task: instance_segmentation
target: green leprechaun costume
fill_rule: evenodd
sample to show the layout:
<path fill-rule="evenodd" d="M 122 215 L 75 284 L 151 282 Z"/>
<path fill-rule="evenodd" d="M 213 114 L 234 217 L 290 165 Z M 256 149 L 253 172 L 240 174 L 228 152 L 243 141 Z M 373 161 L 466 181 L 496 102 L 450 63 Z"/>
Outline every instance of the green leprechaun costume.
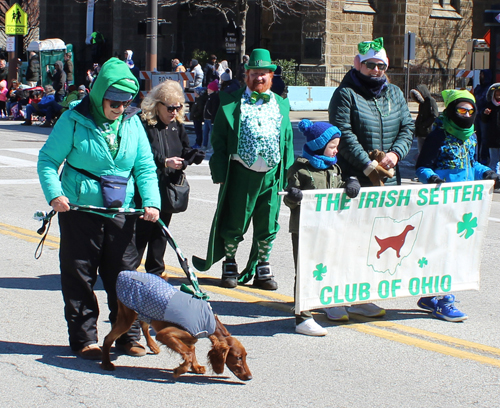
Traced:
<path fill-rule="evenodd" d="M 272 78 L 276 65 L 272 64 L 269 51 L 262 49 L 255 49 L 251 54 L 249 62 L 245 65 L 248 86 L 232 93 L 220 93 L 220 106 L 214 122 L 211 138 L 211 142 L 214 152 L 210 160 L 210 166 L 213 183 L 221 184 L 216 212 L 213 220 L 206 260 L 193 256 L 193 264 L 199 271 L 205 271 L 224 257 L 221 287 L 235 287 L 238 283 L 246 283 L 256 274 L 253 285 L 266 290 L 277 289 L 268 261 L 274 240 L 279 229 L 278 218 L 281 200 L 278 194 L 285 184 L 287 169 L 294 163 L 293 133 L 289 115 L 289 102 L 269 90 Z M 250 257 L 245 269 L 239 275 L 235 259 L 237 249 L 252 220 L 254 233 Z M 260 93 L 256 92 L 257 88 L 264 90 Z"/>

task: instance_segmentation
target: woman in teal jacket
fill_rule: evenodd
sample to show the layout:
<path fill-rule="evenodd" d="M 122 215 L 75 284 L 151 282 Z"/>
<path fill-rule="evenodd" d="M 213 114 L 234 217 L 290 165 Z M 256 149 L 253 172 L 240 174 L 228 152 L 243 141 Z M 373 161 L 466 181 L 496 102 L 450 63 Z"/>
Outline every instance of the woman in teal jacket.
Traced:
<path fill-rule="evenodd" d="M 38 173 L 43 191 L 48 202 L 59 215 L 60 237 L 60 260 L 61 280 L 70 345 L 73 351 L 84 359 L 101 359 L 101 351 L 97 343 L 97 320 L 99 312 L 97 300 L 93 291 L 98 271 L 108 296 L 109 318 L 113 324 L 117 314 L 117 308 L 115 284 L 118 273 L 123 270 L 135 269 L 137 253 L 135 246 L 135 218 L 120 214 L 113 218 L 79 211 L 70 211 L 69 204 L 104 206 L 100 183 L 93 178 L 109 175 L 129 178 L 122 207 L 127 208 L 131 206 L 134 193 L 134 182 L 138 186 L 145 212 L 143 219 L 154 222 L 159 218 L 160 199 L 156 170 L 148 140 L 140 120 L 134 112 L 125 113 L 125 109 L 139 90 L 139 84 L 125 63 L 112 57 L 103 66 L 89 96 L 84 98 L 76 107 L 63 113 L 40 152 L 38 163 Z M 131 355 L 145 355 L 145 349 L 137 342 L 140 337 L 139 328 L 136 324 L 130 331 L 117 340 L 117 346 Z M 59 166 L 65 162 L 60 178 L 58 174 Z"/>

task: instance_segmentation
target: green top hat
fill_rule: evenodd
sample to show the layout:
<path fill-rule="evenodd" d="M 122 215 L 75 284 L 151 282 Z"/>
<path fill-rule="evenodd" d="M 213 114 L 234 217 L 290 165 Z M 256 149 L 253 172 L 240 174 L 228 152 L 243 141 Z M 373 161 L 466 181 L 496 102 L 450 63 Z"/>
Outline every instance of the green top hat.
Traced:
<path fill-rule="evenodd" d="M 245 70 L 254 69 L 268 69 L 273 72 L 277 69 L 277 65 L 273 64 L 270 56 L 270 52 L 265 49 L 254 49 L 251 54 L 248 63 L 245 64 Z"/>

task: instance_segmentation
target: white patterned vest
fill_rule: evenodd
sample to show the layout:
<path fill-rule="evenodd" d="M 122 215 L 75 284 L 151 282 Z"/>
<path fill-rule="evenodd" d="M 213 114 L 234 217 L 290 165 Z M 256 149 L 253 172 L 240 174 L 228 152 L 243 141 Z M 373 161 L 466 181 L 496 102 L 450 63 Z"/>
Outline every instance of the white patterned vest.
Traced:
<path fill-rule="evenodd" d="M 279 106 L 272 92 L 269 102 L 265 103 L 258 103 L 254 104 L 250 103 L 250 96 L 245 92 L 242 96 L 241 106 L 240 129 L 240 133 L 238 147 L 238 154 L 241 160 L 250 168 L 257 160 L 261 156 L 270 168 L 274 168 L 281 160 L 280 147 L 280 131 L 282 116 L 280 113 Z"/>

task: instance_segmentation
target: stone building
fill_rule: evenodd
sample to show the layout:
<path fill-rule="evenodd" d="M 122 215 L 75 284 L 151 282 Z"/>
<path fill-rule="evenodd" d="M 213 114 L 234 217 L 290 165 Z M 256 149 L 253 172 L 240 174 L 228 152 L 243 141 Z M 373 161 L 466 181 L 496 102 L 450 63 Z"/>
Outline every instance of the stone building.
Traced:
<path fill-rule="evenodd" d="M 416 33 L 417 45 L 415 65 L 427 68 L 452 69 L 464 66 L 467 39 L 484 36 L 486 30 L 482 22 L 483 11 L 491 5 L 488 0 L 326 0 L 326 8 L 320 9 L 302 8 L 300 16 L 283 16 L 280 22 L 272 24 L 271 16 L 261 9 L 254 0 L 248 0 L 250 6 L 247 19 L 246 44 L 247 51 L 257 47 L 268 47 L 274 59 L 293 59 L 305 69 L 324 71 L 335 68 L 345 69 L 350 66 L 357 51 L 355 46 L 361 41 L 383 36 L 392 67 L 403 68 L 404 34 L 409 31 Z M 234 68 L 238 62 L 238 54 L 227 54 L 224 45 L 224 30 L 228 23 L 213 11 L 201 11 L 185 5 L 165 8 L 159 8 L 158 17 L 166 21 L 158 40 L 158 70 L 169 70 L 171 58 L 178 58 L 186 65 L 197 50 L 218 54 L 219 60 L 228 59 Z M 94 20 L 94 29 L 102 33 L 106 41 L 103 47 L 103 60 L 113 56 L 122 56 L 125 49 L 133 49 L 134 61 L 142 70 L 145 66 L 146 37 L 138 34 L 138 23 L 147 18 L 147 8 L 135 6 L 122 1 L 102 0 L 95 3 Z M 73 0 L 40 0 L 40 38 L 60 38 L 73 45 L 77 77 L 83 78 L 85 72 L 93 62 L 92 46 L 85 43 L 87 5 Z"/>

